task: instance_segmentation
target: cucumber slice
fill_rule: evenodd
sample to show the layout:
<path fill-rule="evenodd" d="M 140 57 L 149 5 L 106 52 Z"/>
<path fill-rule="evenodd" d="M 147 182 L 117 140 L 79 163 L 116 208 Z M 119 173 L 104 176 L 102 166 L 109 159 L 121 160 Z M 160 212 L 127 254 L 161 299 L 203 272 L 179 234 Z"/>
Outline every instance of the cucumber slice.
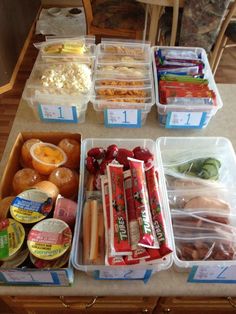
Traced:
<path fill-rule="evenodd" d="M 190 162 L 182 164 L 177 167 L 178 172 L 182 173 L 186 173 L 190 171 L 191 167 L 192 162 L 191 164 L 191 162 L 189 163 Z"/>
<path fill-rule="evenodd" d="M 205 160 L 203 159 L 197 159 L 193 161 L 192 160 L 192 164 L 191 171 L 193 172 L 197 175 L 201 170 Z"/>
<path fill-rule="evenodd" d="M 218 169 L 221 167 L 221 162 L 218 160 L 214 158 L 208 158 L 204 161 L 204 165 L 207 164 L 215 165 Z"/>
<path fill-rule="evenodd" d="M 218 176 L 219 172 L 218 174 L 218 169 L 215 165 L 211 164 L 204 164 L 201 170 L 198 175 L 200 177 L 204 179 L 211 179 L 216 176 Z"/>

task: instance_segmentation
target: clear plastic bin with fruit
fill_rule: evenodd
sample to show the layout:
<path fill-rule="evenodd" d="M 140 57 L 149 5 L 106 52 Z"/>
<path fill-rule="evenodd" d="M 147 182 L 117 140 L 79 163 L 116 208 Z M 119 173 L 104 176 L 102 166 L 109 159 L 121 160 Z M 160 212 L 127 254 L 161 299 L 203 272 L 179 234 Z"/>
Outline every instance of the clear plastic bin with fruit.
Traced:
<path fill-rule="evenodd" d="M 90 273 L 97 271 L 101 272 L 111 270 L 125 273 L 129 270 L 141 270 L 154 272 L 170 268 L 172 261 L 171 255 L 170 220 L 169 214 L 162 205 L 162 196 L 159 192 L 155 151 L 155 145 L 152 140 L 142 139 L 138 140 L 116 139 L 88 139 L 83 141 L 82 149 L 80 195 L 80 220 L 76 226 L 76 231 L 79 235 L 74 245 L 74 254 L 73 263 L 75 268 Z M 136 170 L 139 175 L 135 176 Z"/>

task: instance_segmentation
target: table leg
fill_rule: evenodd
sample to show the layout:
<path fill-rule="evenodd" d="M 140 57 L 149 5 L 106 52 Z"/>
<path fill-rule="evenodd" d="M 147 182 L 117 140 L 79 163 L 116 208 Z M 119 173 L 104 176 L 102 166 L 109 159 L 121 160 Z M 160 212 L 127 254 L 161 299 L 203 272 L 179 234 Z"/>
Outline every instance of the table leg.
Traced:
<path fill-rule="evenodd" d="M 143 34 L 143 41 L 147 40 L 146 39 L 147 31 L 148 15 L 149 9 L 149 4 L 146 4 L 145 11 L 145 22 Z"/>

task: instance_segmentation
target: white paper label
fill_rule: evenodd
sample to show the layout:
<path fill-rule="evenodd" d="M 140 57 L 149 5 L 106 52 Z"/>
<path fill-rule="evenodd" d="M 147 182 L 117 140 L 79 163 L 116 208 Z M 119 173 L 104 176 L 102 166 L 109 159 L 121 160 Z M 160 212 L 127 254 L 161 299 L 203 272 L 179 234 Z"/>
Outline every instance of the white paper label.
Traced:
<path fill-rule="evenodd" d="M 140 127 L 141 121 L 141 111 L 136 109 L 107 109 L 105 112 L 105 125 L 107 126 L 111 126 L 130 127 Z"/>
<path fill-rule="evenodd" d="M 194 266 L 192 269 L 191 273 L 190 273 L 188 281 L 190 282 L 209 283 L 236 283 L 236 266 Z"/>
<path fill-rule="evenodd" d="M 26 282 L 33 283 L 37 282 L 52 283 L 54 282 L 52 277 L 50 273 L 48 272 L 39 271 L 29 272 L 8 271 L 7 271 L 3 273 L 4 275 L 4 276 L 8 282 L 18 282 L 16 283 L 22 282 L 22 283 Z"/>
<path fill-rule="evenodd" d="M 135 278 L 141 279 L 145 277 L 146 271 L 147 270 L 118 270 L 112 269 L 114 270 L 103 270 L 99 271 L 99 278 L 102 279 L 137 279 Z"/>
<path fill-rule="evenodd" d="M 39 108 L 39 113 L 42 120 L 54 121 L 73 122 L 77 122 L 77 116 L 76 107 L 74 106 L 53 105 L 45 105 L 41 104 Z"/>
<path fill-rule="evenodd" d="M 193 127 L 198 128 L 202 127 L 203 124 L 205 120 L 206 113 L 204 112 L 169 112 L 168 115 L 166 125 L 166 127 L 175 127 L 188 128 Z"/>

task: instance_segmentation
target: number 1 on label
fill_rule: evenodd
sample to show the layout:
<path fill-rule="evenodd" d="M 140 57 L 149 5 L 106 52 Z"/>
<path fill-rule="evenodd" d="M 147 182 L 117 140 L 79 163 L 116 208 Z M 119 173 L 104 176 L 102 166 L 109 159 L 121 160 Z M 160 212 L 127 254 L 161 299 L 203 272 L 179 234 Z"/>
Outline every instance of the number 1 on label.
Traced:
<path fill-rule="evenodd" d="M 62 111 L 62 107 L 58 107 L 59 111 L 59 117 L 57 118 L 63 119 Z"/>
<path fill-rule="evenodd" d="M 127 121 L 127 112 L 125 111 L 123 111 L 124 116 L 124 120 L 123 123 L 128 124 L 126 123 L 130 123 Z"/>
<path fill-rule="evenodd" d="M 188 125 L 190 120 L 191 114 L 189 112 L 187 115 L 187 120 L 186 125 Z"/>

